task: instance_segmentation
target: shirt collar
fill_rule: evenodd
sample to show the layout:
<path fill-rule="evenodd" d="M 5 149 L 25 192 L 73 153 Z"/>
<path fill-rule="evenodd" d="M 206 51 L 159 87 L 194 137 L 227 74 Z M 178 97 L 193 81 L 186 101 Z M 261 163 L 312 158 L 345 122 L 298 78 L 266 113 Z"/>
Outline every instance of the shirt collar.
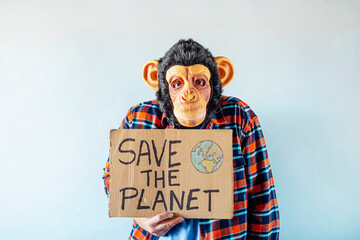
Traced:
<path fill-rule="evenodd" d="M 226 124 L 227 122 L 227 121 L 219 105 L 218 108 L 216 112 L 214 114 L 210 121 L 209 125 L 209 129 L 213 129 L 215 127 L 213 126 L 223 125 L 221 124 Z"/>
<path fill-rule="evenodd" d="M 171 120 L 167 117 L 165 113 L 163 113 L 161 120 L 161 126 L 164 128 L 168 128 L 173 129 L 174 127 L 174 125 Z"/>

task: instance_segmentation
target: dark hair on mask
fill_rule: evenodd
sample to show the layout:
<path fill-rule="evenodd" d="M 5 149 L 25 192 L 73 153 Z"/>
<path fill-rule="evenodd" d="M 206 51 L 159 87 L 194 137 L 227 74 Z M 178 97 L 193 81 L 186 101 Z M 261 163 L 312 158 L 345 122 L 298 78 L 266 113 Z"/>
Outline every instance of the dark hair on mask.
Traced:
<path fill-rule="evenodd" d="M 166 71 L 171 67 L 175 65 L 192 66 L 190 65 L 201 64 L 205 66 L 209 69 L 211 76 L 210 80 L 211 90 L 211 96 L 207 106 L 207 112 L 206 117 L 203 123 L 204 125 L 210 121 L 214 114 L 220 101 L 222 91 L 222 87 L 217 66 L 214 58 L 210 51 L 192 39 L 180 40 L 167 51 L 164 57 L 160 58 L 158 68 L 159 89 L 156 94 L 161 110 L 171 119 L 175 126 L 181 126 L 174 115 L 172 102 L 169 93 L 169 88 L 166 79 Z"/>

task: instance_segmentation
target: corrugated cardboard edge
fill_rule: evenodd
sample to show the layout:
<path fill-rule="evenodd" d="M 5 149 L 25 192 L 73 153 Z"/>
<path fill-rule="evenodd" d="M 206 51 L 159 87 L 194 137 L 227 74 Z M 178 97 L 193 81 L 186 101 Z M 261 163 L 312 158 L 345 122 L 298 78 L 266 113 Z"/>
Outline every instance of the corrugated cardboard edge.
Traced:
<path fill-rule="evenodd" d="M 119 217 L 117 216 L 111 216 L 110 213 L 110 189 L 111 175 L 110 173 L 109 182 L 109 187 L 108 192 L 109 190 L 108 205 L 109 209 L 108 210 L 108 216 L 112 218 L 113 217 Z M 120 129 L 110 129 L 109 139 L 110 143 L 109 150 L 109 157 L 111 159 L 110 150 L 112 146 L 111 138 L 112 134 Z M 232 139 L 232 135 L 233 131 L 232 129 L 212 129 L 210 130 L 220 131 L 224 131 L 228 133 L 229 137 L 229 139 Z M 234 214 L 234 210 L 232 206 L 232 209 L 228 216 L 222 217 L 221 219 L 232 219 Z M 231 199 L 231 203 L 233 207 L 234 205 L 234 192 L 233 183 L 231 186 L 231 192 L 232 194 Z M 165 136 L 168 131 L 178 130 L 180 129 L 158 129 L 160 130 L 164 130 L 165 134 Z M 231 141 L 231 152 L 230 150 L 232 163 L 233 165 L 233 159 L 232 140 Z M 221 218 L 196 217 L 198 218 L 196 219 L 219 219 Z M 234 181 L 234 168 L 231 175 L 232 184 Z M 145 130 L 143 129 L 126 129 L 126 130 L 140 130 Z M 113 162 L 109 159 L 110 163 L 110 170 L 111 168 L 111 162 Z M 155 129 L 147 129 L 150 130 L 157 130 Z M 132 217 L 126 217 L 129 218 L 134 218 Z M 211 129 L 207 129 L 205 130 L 209 130 Z M 121 129 L 122 130 L 125 130 L 125 129 Z M 127 216 L 122 216 L 125 217 Z"/>

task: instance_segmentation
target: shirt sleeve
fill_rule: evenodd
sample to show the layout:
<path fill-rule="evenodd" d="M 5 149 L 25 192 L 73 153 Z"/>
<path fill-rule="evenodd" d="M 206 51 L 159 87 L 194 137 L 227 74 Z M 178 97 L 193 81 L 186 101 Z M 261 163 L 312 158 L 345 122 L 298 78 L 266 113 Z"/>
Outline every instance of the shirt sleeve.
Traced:
<path fill-rule="evenodd" d="M 275 191 L 273 178 L 269 163 L 267 151 L 264 138 L 257 116 L 253 116 L 245 127 L 245 133 L 242 139 L 242 154 L 245 160 L 246 166 L 246 178 L 248 190 L 248 239 L 257 240 L 266 240 L 279 239 L 279 233 L 280 223 L 278 205 Z"/>
<path fill-rule="evenodd" d="M 103 174 L 104 188 L 106 194 L 109 198 L 109 188 L 110 170 L 110 166 L 109 157 L 106 162 L 105 168 L 103 168 L 104 173 Z M 130 110 L 129 110 L 127 115 L 122 122 L 119 128 L 120 129 L 129 129 L 130 127 L 129 120 Z"/>
<path fill-rule="evenodd" d="M 134 222 L 131 233 L 130 234 L 129 240 L 158 240 L 160 237 L 153 235 L 148 232 L 142 228 L 137 224 L 135 220 L 134 221 Z"/>
<path fill-rule="evenodd" d="M 142 229 L 134 220 L 134 222 L 131 233 L 130 234 L 129 240 L 156 240 L 160 238 L 149 233 L 146 230 Z M 105 165 L 103 177 L 105 193 L 106 193 L 107 197 L 109 197 L 109 190 L 110 170 L 110 165 L 109 158 L 108 158 Z M 128 114 L 122 122 L 119 129 L 130 129 L 130 122 L 132 118 L 132 114 L 130 109 L 128 113 Z"/>

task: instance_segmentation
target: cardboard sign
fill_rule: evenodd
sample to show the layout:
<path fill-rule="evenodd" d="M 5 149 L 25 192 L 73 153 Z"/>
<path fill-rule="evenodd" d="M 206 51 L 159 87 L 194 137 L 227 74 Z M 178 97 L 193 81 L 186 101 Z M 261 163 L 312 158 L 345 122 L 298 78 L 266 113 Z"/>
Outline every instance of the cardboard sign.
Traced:
<path fill-rule="evenodd" d="M 170 212 L 188 218 L 208 218 L 231 219 L 233 215 L 233 167 L 232 144 L 232 130 L 183 130 L 179 129 L 147 130 L 134 129 L 130 130 L 110 130 L 110 178 L 109 217 L 151 217 L 162 212 Z"/>

